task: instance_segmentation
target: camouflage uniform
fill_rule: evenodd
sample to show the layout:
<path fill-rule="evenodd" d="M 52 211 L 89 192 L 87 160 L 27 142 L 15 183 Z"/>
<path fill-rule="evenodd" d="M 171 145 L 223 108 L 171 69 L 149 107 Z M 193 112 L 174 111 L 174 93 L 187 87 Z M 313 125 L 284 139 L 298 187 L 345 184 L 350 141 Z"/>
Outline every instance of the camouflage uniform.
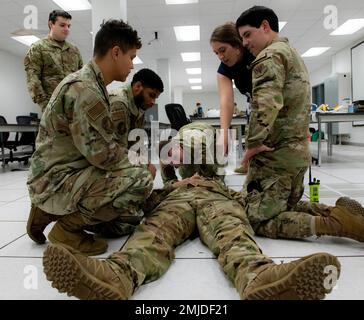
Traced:
<path fill-rule="evenodd" d="M 128 136 L 130 131 L 137 128 L 144 129 L 145 125 L 145 111 L 135 105 L 131 84 L 127 84 L 129 85 L 112 90 L 109 94 L 111 106 L 111 117 L 113 122 L 116 129 L 116 134 L 121 145 L 126 148 L 130 148 L 131 144 L 128 140 Z"/>
<path fill-rule="evenodd" d="M 111 120 L 115 129 L 115 136 L 117 139 L 119 145 L 124 148 L 129 149 L 133 143 L 133 141 L 128 141 L 128 138 L 130 131 L 137 128 L 144 129 L 145 123 L 145 111 L 142 109 L 137 107 L 135 103 L 131 84 L 126 85 L 109 92 Z M 129 226 L 127 226 L 127 230 L 125 230 L 125 220 L 123 216 L 110 221 L 87 228 L 90 231 L 100 234 L 105 237 L 112 238 L 119 237 L 129 232 Z M 160 201 L 160 191 L 154 190 L 146 202 L 140 203 L 143 213 L 149 213 Z"/>
<path fill-rule="evenodd" d="M 68 75 L 82 68 L 83 64 L 81 55 L 77 47 L 68 42 L 57 42 L 49 36 L 32 45 L 27 54 L 24 60 L 24 64 L 27 77 L 27 84 L 32 100 L 41 107 L 42 112 L 43 112 L 54 90 L 61 81 Z"/>
<path fill-rule="evenodd" d="M 153 180 L 151 174 L 145 165 L 135 166 L 129 162 L 127 149 L 122 147 L 118 143 L 110 113 L 110 106 L 109 99 L 102 74 L 96 63 L 92 61 L 80 70 L 66 77 L 55 90 L 47 107 L 42 117 L 36 143 L 36 150 L 32 157 L 28 182 L 28 188 L 32 204 L 50 214 L 63 215 L 80 211 L 86 221 L 92 222 L 99 221 L 109 221 L 121 215 L 126 223 L 138 224 L 141 218 L 138 216 L 139 204 L 147 198 L 151 192 Z"/>
<path fill-rule="evenodd" d="M 208 171 L 203 164 L 199 170 L 196 166 L 180 167 L 179 172 L 183 179 L 193 176 L 196 173 L 208 173 L 197 187 L 183 186 L 173 190 L 170 184 L 177 181 L 176 175 L 169 165 L 162 167 L 162 175 L 165 185 L 169 192 L 165 194 L 164 200 L 155 208 L 149 217 L 141 224 L 137 228 L 122 250 L 114 254 L 108 259 L 121 266 L 126 264 L 131 268 L 127 271 L 134 273 L 129 275 L 137 286 L 157 279 L 165 273 L 174 259 L 174 249 L 197 231 L 201 239 L 218 257 L 218 261 L 229 278 L 241 294 L 255 275 L 252 270 L 258 266 L 272 261 L 261 252 L 253 237 L 254 233 L 245 214 L 244 208 L 230 196 L 229 190 L 212 169 L 213 164 Z M 181 128 L 180 133 L 185 130 L 207 128 L 203 125 L 193 123 Z"/>
<path fill-rule="evenodd" d="M 253 76 L 253 93 L 252 112 L 246 138 L 246 145 L 248 149 L 264 145 L 274 148 L 274 151 L 259 153 L 251 159 L 248 173 L 244 188 L 247 216 L 257 234 L 274 238 L 302 238 L 313 234 L 311 229 L 312 215 L 326 215 L 329 207 L 298 203 L 304 192 L 303 179 L 311 159 L 307 137 L 309 122 L 311 91 L 308 72 L 301 57 L 289 44 L 287 38 L 277 38 L 273 43 L 262 51 L 256 58 L 251 65 Z M 304 209 L 305 212 L 294 211 Z"/>

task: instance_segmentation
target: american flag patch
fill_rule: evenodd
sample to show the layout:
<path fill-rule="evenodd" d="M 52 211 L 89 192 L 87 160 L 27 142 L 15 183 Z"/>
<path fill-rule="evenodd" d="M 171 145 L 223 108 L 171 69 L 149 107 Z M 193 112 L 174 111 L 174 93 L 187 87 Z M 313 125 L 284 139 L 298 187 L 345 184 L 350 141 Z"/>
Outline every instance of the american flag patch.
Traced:
<path fill-rule="evenodd" d="M 91 107 L 87 110 L 87 115 L 94 121 L 96 121 L 106 110 L 105 106 L 100 102 L 97 103 L 97 104 Z"/>

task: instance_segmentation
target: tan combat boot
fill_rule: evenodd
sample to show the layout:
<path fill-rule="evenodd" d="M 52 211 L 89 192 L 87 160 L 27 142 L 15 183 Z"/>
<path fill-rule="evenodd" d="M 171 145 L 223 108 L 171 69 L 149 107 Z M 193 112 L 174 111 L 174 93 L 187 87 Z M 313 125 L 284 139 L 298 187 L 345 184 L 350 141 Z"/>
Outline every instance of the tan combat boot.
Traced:
<path fill-rule="evenodd" d="M 340 275 L 340 264 L 337 258 L 327 253 L 316 253 L 289 263 L 285 263 L 278 265 L 273 263 L 265 264 L 252 271 L 257 275 L 248 285 L 242 293 L 242 299 L 255 300 L 310 300 L 323 299 L 327 293 L 330 293 Z"/>
<path fill-rule="evenodd" d="M 37 207 L 32 206 L 30 212 L 27 223 L 27 228 L 26 226 L 28 236 L 35 242 L 39 244 L 45 243 L 46 239 L 43 233 L 45 228 L 52 222 L 58 220 L 61 216 L 49 214 Z"/>
<path fill-rule="evenodd" d="M 241 166 L 237 168 L 233 171 L 236 173 L 246 175 L 248 171 L 248 168 L 245 166 Z"/>
<path fill-rule="evenodd" d="M 129 298 L 134 291 L 134 286 L 130 270 L 125 264 L 99 260 L 94 258 L 87 257 L 69 247 L 61 245 L 49 245 L 44 253 L 43 262 L 44 272 L 48 280 L 52 282 L 52 286 L 62 293 L 66 292 L 70 296 L 74 296 L 80 299 L 89 300 L 125 300 Z"/>
<path fill-rule="evenodd" d="M 326 235 L 343 237 L 347 237 L 359 241 L 364 242 L 364 208 L 356 201 L 347 197 L 341 197 L 336 201 L 336 205 L 330 208 L 330 214 L 326 217 L 317 217 L 315 225 L 316 231 L 316 236 Z"/>
<path fill-rule="evenodd" d="M 48 235 L 48 239 L 53 243 L 58 243 L 66 245 L 72 247 L 80 252 L 85 255 L 97 255 L 106 252 L 108 246 L 106 241 L 101 239 L 95 239 L 94 236 L 84 231 L 84 229 L 87 225 L 84 221 L 82 217 L 81 213 L 77 212 L 71 214 L 62 216 L 62 218 L 58 220 Z"/>

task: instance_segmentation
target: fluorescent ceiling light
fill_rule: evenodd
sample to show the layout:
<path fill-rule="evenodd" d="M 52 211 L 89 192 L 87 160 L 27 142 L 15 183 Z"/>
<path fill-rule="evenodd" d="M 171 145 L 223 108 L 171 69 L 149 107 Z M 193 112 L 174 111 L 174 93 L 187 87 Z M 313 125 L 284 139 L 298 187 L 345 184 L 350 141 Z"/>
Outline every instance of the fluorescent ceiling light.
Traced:
<path fill-rule="evenodd" d="M 165 0 L 165 1 L 167 5 L 184 4 L 198 3 L 200 1 L 198 0 Z"/>
<path fill-rule="evenodd" d="M 352 34 L 364 27 L 364 19 L 349 19 L 343 24 L 332 32 L 330 35 L 347 35 Z"/>
<path fill-rule="evenodd" d="M 329 50 L 332 47 L 314 47 L 307 50 L 303 55 L 302 53 L 302 57 L 309 57 L 318 56 Z"/>
<path fill-rule="evenodd" d="M 202 79 L 200 78 L 191 78 L 193 79 L 188 79 L 189 83 L 192 84 L 197 84 L 202 82 Z"/>
<path fill-rule="evenodd" d="M 191 88 L 190 86 L 191 90 L 202 90 L 202 86 L 191 86 Z"/>
<path fill-rule="evenodd" d="M 201 68 L 186 68 L 186 73 L 190 75 L 194 75 L 201 74 L 202 72 Z"/>
<path fill-rule="evenodd" d="M 16 36 L 10 37 L 13 39 L 19 42 L 20 42 L 25 45 L 30 46 L 34 43 L 41 39 L 33 35 L 25 35 L 23 36 Z"/>
<path fill-rule="evenodd" d="M 133 64 L 143 64 L 143 62 L 137 55 L 133 60 Z"/>
<path fill-rule="evenodd" d="M 200 26 L 198 25 L 194 25 L 192 26 L 175 26 L 174 28 L 173 26 L 177 41 L 199 41 L 200 39 Z"/>
<path fill-rule="evenodd" d="M 286 21 L 279 21 L 279 32 L 282 30 L 287 23 Z"/>
<path fill-rule="evenodd" d="M 187 62 L 200 61 L 201 57 L 200 56 L 200 52 L 184 52 L 186 53 L 181 53 L 182 59 L 183 61 Z"/>
<path fill-rule="evenodd" d="M 89 10 L 92 8 L 91 5 L 88 0 L 53 0 L 56 4 L 64 10 L 67 11 L 74 11 Z"/>

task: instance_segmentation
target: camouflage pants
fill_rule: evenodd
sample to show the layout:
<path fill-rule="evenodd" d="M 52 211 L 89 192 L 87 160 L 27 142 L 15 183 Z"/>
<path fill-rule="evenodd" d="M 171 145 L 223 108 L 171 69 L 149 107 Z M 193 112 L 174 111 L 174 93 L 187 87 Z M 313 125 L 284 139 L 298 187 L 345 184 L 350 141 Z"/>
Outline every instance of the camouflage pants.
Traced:
<path fill-rule="evenodd" d="M 118 265 L 129 265 L 137 286 L 153 281 L 159 278 L 167 271 L 175 256 L 174 250 L 197 230 L 201 240 L 218 257 L 218 261 L 226 274 L 241 294 L 254 275 L 251 270 L 258 265 L 272 262 L 269 258 L 263 255 L 253 237 L 253 231 L 245 214 L 244 208 L 237 202 L 228 197 L 215 182 L 210 181 L 201 187 L 182 187 L 170 193 L 141 225 L 137 227 L 134 233 L 121 251 L 115 253 L 108 258 Z"/>
<path fill-rule="evenodd" d="M 325 205 L 312 203 L 304 201 L 300 201 L 304 191 L 303 179 L 307 168 L 297 168 L 296 170 L 286 171 L 274 169 L 267 166 L 260 166 L 253 160 L 250 164 L 247 178 L 243 190 L 245 200 L 247 216 L 253 228 L 257 235 L 273 238 L 285 238 L 298 239 L 314 235 L 312 230 L 313 216 L 327 216 L 329 213 L 329 207 Z"/>
<path fill-rule="evenodd" d="M 152 191 L 153 183 L 152 177 L 150 173 L 146 168 L 138 167 L 129 168 L 126 170 L 107 171 L 101 170 L 95 167 L 90 167 L 72 176 L 65 181 L 62 188 L 44 202 L 39 207 L 46 212 L 54 214 L 66 214 L 80 211 L 86 223 L 92 225 L 116 219 L 123 222 L 122 228 L 125 234 L 133 231 L 135 225 L 139 224 L 142 218 L 139 213 L 140 206 L 144 203 Z"/>
<path fill-rule="evenodd" d="M 130 234 L 135 228 L 135 224 L 125 223 L 125 216 L 119 216 L 119 217 L 110 221 L 105 222 L 88 227 L 87 230 L 99 234 L 103 237 L 108 238 L 117 238 L 122 236 L 126 234 Z M 142 211 L 144 217 L 149 216 L 153 209 L 163 201 L 168 194 L 165 189 L 157 189 L 153 190 L 146 202 L 140 203 L 140 208 Z M 138 225 L 140 221 L 138 219 L 137 223 Z"/>

